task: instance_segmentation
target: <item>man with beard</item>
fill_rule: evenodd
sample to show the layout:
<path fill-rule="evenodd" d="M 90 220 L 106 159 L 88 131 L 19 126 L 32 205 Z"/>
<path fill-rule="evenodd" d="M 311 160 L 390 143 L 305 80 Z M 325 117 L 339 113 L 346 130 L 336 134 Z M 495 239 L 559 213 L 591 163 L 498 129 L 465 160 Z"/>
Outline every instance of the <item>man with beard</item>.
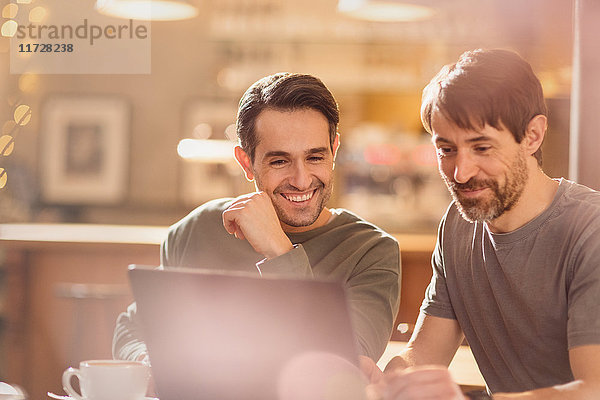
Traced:
<path fill-rule="evenodd" d="M 346 286 L 352 321 L 362 362 L 367 358 L 378 360 L 387 345 L 398 308 L 400 265 L 398 244 L 393 237 L 344 209 L 327 209 L 326 204 L 332 194 L 334 161 L 339 144 L 338 124 L 339 112 L 334 97 L 320 80 L 310 75 L 280 73 L 260 79 L 248 89 L 240 101 L 236 125 L 240 145 L 235 148 L 234 155 L 249 181 L 254 181 L 257 191 L 235 198 L 213 200 L 199 207 L 170 228 L 168 235 L 161 248 L 161 264 L 165 267 L 213 268 L 217 270 L 250 271 L 258 274 L 331 279 L 343 282 Z M 134 302 L 118 319 L 113 342 L 114 358 L 141 360 L 147 357 L 145 345 L 140 334 Z"/>
<path fill-rule="evenodd" d="M 600 196 L 598 192 L 564 179 L 550 179 L 541 169 L 541 145 L 546 132 L 547 114 L 541 85 L 528 63 L 515 53 L 503 50 L 477 50 L 464 53 L 456 63 L 444 67 L 424 89 L 421 112 L 422 121 L 437 151 L 439 171 L 454 200 L 441 221 L 437 243 L 432 259 L 433 273 L 414 332 L 405 349 L 387 365 L 385 375 L 371 365 L 372 390 L 381 399 L 465 399 L 446 369 L 463 338 L 467 339 L 487 386 L 487 392 L 468 393 L 470 399 L 600 399 L 600 228 Z"/>

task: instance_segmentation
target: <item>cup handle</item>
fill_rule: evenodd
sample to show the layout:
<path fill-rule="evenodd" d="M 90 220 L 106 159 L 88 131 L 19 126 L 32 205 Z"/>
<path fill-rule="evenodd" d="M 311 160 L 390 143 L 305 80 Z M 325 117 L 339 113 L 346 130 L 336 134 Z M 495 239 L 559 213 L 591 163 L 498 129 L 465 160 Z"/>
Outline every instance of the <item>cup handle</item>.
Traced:
<path fill-rule="evenodd" d="M 81 375 L 79 370 L 71 367 L 63 372 L 62 380 L 63 388 L 67 394 L 77 400 L 84 400 L 82 396 L 74 390 L 71 384 L 71 380 L 72 376 L 76 375 L 78 379 L 81 383 Z"/>

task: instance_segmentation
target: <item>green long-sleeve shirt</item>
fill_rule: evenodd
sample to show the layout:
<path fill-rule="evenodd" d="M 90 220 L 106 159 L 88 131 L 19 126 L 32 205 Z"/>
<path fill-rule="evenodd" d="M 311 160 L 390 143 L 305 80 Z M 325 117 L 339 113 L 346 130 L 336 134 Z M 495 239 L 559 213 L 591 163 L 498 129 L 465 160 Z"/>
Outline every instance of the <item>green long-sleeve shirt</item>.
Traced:
<path fill-rule="evenodd" d="M 295 246 L 292 251 L 270 260 L 265 260 L 244 240 L 240 240 L 227 233 L 222 222 L 222 213 L 234 199 L 218 199 L 202 205 L 170 228 L 168 235 L 161 248 L 161 264 L 165 266 L 241 271 L 302 277 L 314 277 L 338 280 L 346 284 L 352 322 L 360 353 L 377 361 L 382 354 L 390 337 L 399 302 L 400 257 L 398 244 L 392 236 L 348 211 L 341 209 L 330 209 L 334 217 L 325 225 L 306 232 L 286 234 Z M 138 321 L 134 302 L 118 319 L 113 342 L 113 354 L 115 358 L 136 359 L 146 351 Z"/>

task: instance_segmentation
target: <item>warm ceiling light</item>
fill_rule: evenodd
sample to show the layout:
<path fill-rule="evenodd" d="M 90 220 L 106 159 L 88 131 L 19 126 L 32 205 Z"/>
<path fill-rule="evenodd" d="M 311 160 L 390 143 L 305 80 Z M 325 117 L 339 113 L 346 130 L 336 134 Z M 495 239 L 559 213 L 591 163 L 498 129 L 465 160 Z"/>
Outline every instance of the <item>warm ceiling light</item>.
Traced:
<path fill-rule="evenodd" d="M 224 163 L 233 161 L 233 150 L 236 144 L 237 143 L 229 140 L 215 140 L 208 139 L 204 140 L 200 139 L 182 139 L 177 146 L 177 152 L 180 157 L 187 160 L 215 163 L 219 162 Z"/>
<path fill-rule="evenodd" d="M 176 20 L 193 18 L 199 14 L 197 8 L 189 4 L 183 0 L 96 0 L 96 9 L 102 14 L 109 16 L 128 19 L 147 20 Z"/>
<path fill-rule="evenodd" d="M 431 18 L 435 12 L 432 8 L 417 4 L 406 2 L 402 0 L 339 0 L 338 5 L 338 10 L 342 13 L 351 17 L 371 21 L 397 22 L 408 21 L 417 21 Z"/>

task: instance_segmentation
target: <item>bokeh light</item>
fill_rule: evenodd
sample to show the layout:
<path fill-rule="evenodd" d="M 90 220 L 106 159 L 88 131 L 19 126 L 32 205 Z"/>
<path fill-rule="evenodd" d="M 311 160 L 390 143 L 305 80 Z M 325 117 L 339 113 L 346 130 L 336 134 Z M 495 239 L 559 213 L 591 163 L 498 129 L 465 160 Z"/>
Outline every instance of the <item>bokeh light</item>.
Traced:
<path fill-rule="evenodd" d="M 236 126 L 235 124 L 231 124 L 227 126 L 225 130 L 225 136 L 226 136 L 228 140 L 236 142 L 237 140 Z"/>
<path fill-rule="evenodd" d="M 14 113 L 14 121 L 18 124 L 22 126 L 24 126 L 28 124 L 31 118 L 31 108 L 27 105 L 24 104 L 17 107 Z"/>
<path fill-rule="evenodd" d="M 7 180 L 7 174 L 5 169 L 0 167 L 0 189 L 4 188 L 6 186 Z"/>
<path fill-rule="evenodd" d="M 9 20 L 5 22 L 4 23 L 1 28 L 1 32 L 2 36 L 7 37 L 12 37 L 16 34 L 18 26 L 17 22 L 13 20 Z"/>
<path fill-rule="evenodd" d="M 38 87 L 39 83 L 39 76 L 35 74 L 24 74 L 19 77 L 18 86 L 21 91 L 25 93 L 30 93 L 35 92 Z"/>
<path fill-rule="evenodd" d="M 46 17 L 47 13 L 47 11 L 44 7 L 40 6 L 39 6 L 32 9 L 29 14 L 29 21 L 33 23 L 39 23 L 43 22 Z"/>
<path fill-rule="evenodd" d="M 14 140 L 13 136 L 5 135 L 0 137 L 0 156 L 8 156 L 13 152 L 14 148 Z"/>
<path fill-rule="evenodd" d="M 10 19 L 15 18 L 18 12 L 18 7 L 16 4 L 10 3 L 5 6 L 2 10 L 2 17 L 4 18 L 8 18 Z"/>
<path fill-rule="evenodd" d="M 184 159 L 206 162 L 222 162 L 224 163 L 233 161 L 233 149 L 236 144 L 228 140 L 182 139 L 177 146 L 177 152 L 180 157 Z"/>
<path fill-rule="evenodd" d="M 199 139 L 208 139 L 212 134 L 212 128 L 210 124 L 206 123 L 201 123 L 197 125 L 194 128 L 192 133 L 194 138 Z"/>

